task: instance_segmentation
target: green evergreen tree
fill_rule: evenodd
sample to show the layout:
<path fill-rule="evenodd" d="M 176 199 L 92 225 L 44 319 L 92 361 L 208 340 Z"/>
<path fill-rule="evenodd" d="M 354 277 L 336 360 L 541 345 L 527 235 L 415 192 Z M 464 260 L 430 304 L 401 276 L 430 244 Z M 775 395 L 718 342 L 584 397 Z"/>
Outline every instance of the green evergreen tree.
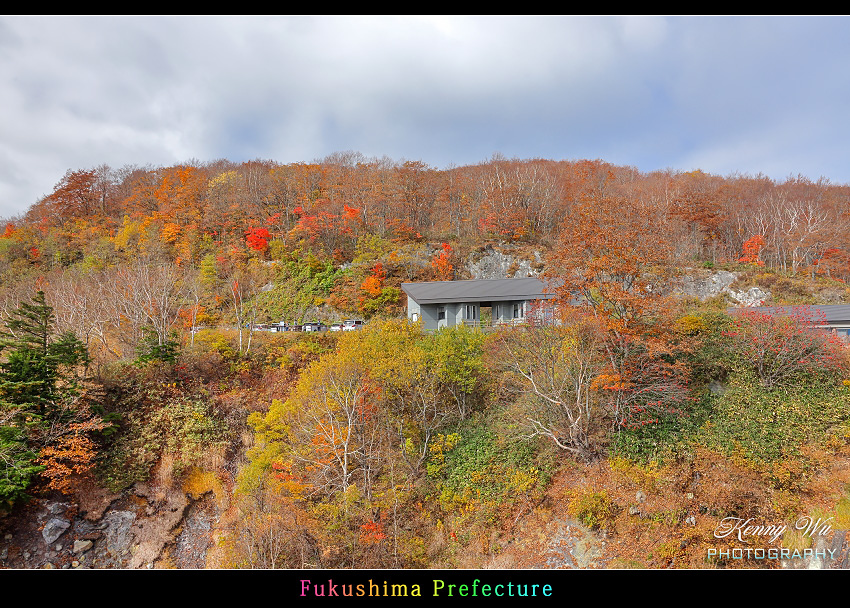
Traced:
<path fill-rule="evenodd" d="M 78 393 L 78 379 L 73 370 L 89 361 L 87 350 L 81 341 L 70 331 L 53 340 L 54 318 L 53 309 L 47 303 L 43 292 L 39 291 L 29 303 L 24 302 L 4 321 L 5 331 L 0 332 L 0 349 L 5 355 L 5 361 L 0 364 L 0 501 L 10 503 L 26 495 L 25 491 L 43 468 L 35 463 L 44 428 L 73 416 L 73 412 L 62 406 Z"/>
<path fill-rule="evenodd" d="M 138 355 L 135 364 L 142 366 L 152 361 L 159 361 L 167 363 L 175 363 L 178 357 L 180 344 L 173 332 L 165 342 L 160 344 L 158 335 L 154 331 L 147 327 L 142 329 L 144 336 L 140 341 L 137 350 Z"/>
<path fill-rule="evenodd" d="M 38 453 L 29 448 L 25 432 L 4 421 L 0 425 L 0 503 L 4 503 L 9 506 L 17 500 L 27 496 L 26 491 L 37 474 L 45 468 L 35 463 Z"/>

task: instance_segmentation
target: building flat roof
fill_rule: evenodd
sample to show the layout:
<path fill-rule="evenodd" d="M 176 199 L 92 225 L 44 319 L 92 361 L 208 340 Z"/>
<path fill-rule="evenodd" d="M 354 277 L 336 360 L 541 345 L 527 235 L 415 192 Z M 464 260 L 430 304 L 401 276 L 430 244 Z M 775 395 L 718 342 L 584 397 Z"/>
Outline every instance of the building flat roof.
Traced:
<path fill-rule="evenodd" d="M 550 299 L 555 297 L 555 293 L 547 292 L 547 284 L 539 278 L 526 278 L 485 280 L 440 281 L 434 282 L 402 283 L 401 287 L 404 292 L 419 304 L 433 304 L 467 302 L 488 302 L 518 300 Z"/>
<path fill-rule="evenodd" d="M 813 321 L 816 323 L 822 320 L 829 324 L 844 323 L 850 323 L 850 305 L 844 304 L 839 305 L 792 305 L 736 308 L 729 309 L 731 313 L 748 311 L 752 311 L 769 314 L 790 314 L 799 313 L 811 315 Z"/>

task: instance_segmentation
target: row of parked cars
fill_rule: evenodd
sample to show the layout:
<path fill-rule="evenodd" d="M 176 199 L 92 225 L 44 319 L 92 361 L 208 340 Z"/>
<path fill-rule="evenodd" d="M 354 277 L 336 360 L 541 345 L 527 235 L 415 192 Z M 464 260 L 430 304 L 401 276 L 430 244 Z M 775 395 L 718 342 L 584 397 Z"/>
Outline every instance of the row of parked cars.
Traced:
<path fill-rule="evenodd" d="M 254 329 L 260 331 L 280 332 L 291 331 L 316 332 L 329 331 L 353 331 L 359 329 L 363 326 L 363 321 L 359 320 L 346 320 L 342 323 L 336 323 L 329 326 L 320 322 L 297 325 L 291 325 L 284 323 L 255 325 Z"/>
<path fill-rule="evenodd" d="M 346 320 L 342 323 L 332 324 L 328 329 L 331 331 L 351 331 L 363 328 L 362 327 L 364 322 L 361 320 Z"/>

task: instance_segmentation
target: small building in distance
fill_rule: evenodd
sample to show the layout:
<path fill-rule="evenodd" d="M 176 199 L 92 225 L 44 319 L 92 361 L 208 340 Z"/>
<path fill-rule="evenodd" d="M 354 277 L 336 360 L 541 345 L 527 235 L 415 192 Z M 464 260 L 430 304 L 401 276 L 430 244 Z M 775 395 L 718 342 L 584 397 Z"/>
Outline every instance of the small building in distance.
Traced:
<path fill-rule="evenodd" d="M 402 283 L 401 288 L 408 295 L 407 316 L 411 322 L 422 321 L 423 329 L 433 330 L 460 325 L 475 327 L 484 327 L 525 322 L 532 310 L 536 310 L 535 303 L 555 298 L 555 294 L 548 291 L 546 282 L 537 278 L 518 278 L 510 279 L 449 281 Z"/>
<path fill-rule="evenodd" d="M 814 328 L 828 330 L 846 339 L 850 339 L 850 305 L 841 304 L 839 305 L 788 305 L 733 308 L 729 310 L 730 314 L 749 311 L 773 316 L 780 315 L 795 316 L 811 324 Z"/>

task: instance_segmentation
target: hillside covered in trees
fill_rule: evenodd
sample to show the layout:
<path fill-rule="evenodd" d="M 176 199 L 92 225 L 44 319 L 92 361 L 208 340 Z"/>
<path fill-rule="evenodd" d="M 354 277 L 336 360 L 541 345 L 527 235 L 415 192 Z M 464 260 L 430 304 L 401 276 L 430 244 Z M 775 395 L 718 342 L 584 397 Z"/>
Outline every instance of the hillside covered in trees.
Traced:
<path fill-rule="evenodd" d="M 77 496 L 96 484 L 118 494 L 141 482 L 217 498 L 221 513 L 206 564 L 219 567 L 427 568 L 495 565 L 525 524 L 569 518 L 608 536 L 607 552 L 594 563 L 599 567 L 779 567 L 779 561 L 710 557 L 709 551 L 734 547 L 733 538 L 714 534 L 728 516 L 794 524 L 802 516 L 832 517 L 829 541 L 841 548 L 850 515 L 850 358 L 842 338 L 813 330 L 818 321 L 804 305 L 850 302 L 850 186 L 792 178 L 780 183 L 761 176 L 713 176 L 698 171 L 645 173 L 596 161 L 507 160 L 439 170 L 423 164 L 339 153 L 317 162 L 282 165 L 271 161 L 194 163 L 170 167 L 72 169 L 22 217 L 6 218 L 0 242 L 0 304 L 3 308 L 0 379 L 0 498 L 8 518 L 32 496 Z M 461 327 L 428 334 L 406 320 L 401 282 L 471 278 L 473 261 L 493 247 L 532 262 L 533 272 L 557 279 L 560 325 L 524 325 L 488 332 Z M 675 295 L 672 285 L 682 276 L 722 269 L 736 273 L 737 285 L 769 288 L 773 304 L 800 304 L 794 315 L 729 314 L 722 295 L 704 301 Z M 359 332 L 263 333 L 254 326 L 270 322 L 338 322 L 348 317 L 368 320 Z M 800 550 L 817 545 L 816 535 L 790 531 L 773 546 Z"/>

